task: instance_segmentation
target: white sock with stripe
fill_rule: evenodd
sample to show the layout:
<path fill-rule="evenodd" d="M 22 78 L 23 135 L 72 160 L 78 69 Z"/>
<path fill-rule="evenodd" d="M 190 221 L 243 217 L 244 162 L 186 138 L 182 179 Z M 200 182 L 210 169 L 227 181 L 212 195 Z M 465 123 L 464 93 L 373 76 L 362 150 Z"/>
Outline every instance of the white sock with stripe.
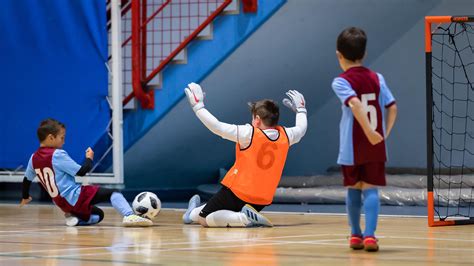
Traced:
<path fill-rule="evenodd" d="M 206 218 L 206 223 L 207 223 L 209 227 L 246 227 L 250 222 L 245 214 L 239 212 L 235 212 L 227 210 L 220 210 L 209 214 Z"/>

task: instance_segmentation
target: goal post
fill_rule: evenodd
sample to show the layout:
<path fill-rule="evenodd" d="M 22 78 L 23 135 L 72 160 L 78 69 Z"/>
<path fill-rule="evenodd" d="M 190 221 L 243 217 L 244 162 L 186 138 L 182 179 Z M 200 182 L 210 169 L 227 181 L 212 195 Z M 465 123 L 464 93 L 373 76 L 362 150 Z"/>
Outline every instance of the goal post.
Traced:
<path fill-rule="evenodd" d="M 474 16 L 427 16 L 425 21 L 426 85 L 427 143 L 427 190 L 428 226 L 434 226 L 469 224 L 474 224 L 474 22 Z"/>

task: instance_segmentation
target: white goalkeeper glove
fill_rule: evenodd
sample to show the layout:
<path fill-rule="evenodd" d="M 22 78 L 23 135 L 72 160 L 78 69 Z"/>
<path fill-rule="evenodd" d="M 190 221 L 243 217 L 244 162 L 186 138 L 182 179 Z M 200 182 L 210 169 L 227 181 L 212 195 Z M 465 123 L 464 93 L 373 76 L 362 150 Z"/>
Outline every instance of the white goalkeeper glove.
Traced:
<path fill-rule="evenodd" d="M 204 101 L 203 103 L 204 98 L 204 94 L 202 90 L 200 85 L 195 83 L 190 83 L 184 90 L 190 104 L 193 109 L 194 112 L 197 112 L 199 109 L 204 108 Z"/>
<path fill-rule="evenodd" d="M 283 104 L 292 110 L 297 113 L 307 113 L 307 111 L 305 105 L 305 100 L 302 94 L 295 90 L 290 90 L 285 94 L 289 97 L 282 100 Z"/>

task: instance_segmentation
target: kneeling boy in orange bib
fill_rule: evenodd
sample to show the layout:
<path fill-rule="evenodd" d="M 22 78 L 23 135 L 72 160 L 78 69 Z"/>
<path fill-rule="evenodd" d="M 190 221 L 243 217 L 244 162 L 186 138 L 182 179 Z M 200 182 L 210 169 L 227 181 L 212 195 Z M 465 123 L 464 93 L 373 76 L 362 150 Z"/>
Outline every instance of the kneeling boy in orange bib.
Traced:
<path fill-rule="evenodd" d="M 201 88 L 198 84 L 192 83 L 184 90 L 196 115 L 209 130 L 225 139 L 236 142 L 236 161 L 221 183 L 223 187 L 204 205 L 200 206 L 200 199 L 198 195 L 191 197 L 187 210 L 183 216 L 184 224 L 197 223 L 207 227 L 228 227 L 273 226 L 271 222 L 259 212 L 266 206 L 270 205 L 282 174 L 288 152 L 289 146 L 299 142 L 306 132 L 307 124 L 305 101 L 303 95 L 293 89 L 286 93 L 289 98 L 283 100 L 284 105 L 296 112 L 296 127 L 286 128 L 278 125 L 279 113 L 279 107 L 271 100 L 263 100 L 250 104 L 252 116 L 252 124 L 238 125 L 222 123 L 204 108 L 204 95 Z"/>

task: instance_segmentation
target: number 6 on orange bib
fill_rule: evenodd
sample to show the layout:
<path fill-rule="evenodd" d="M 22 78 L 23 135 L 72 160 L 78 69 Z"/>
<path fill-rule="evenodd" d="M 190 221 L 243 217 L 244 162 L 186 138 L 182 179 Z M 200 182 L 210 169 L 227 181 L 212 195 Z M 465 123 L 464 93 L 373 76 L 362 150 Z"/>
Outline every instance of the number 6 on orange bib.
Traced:
<path fill-rule="evenodd" d="M 280 180 L 285 163 L 289 146 L 289 141 L 284 128 L 280 126 L 275 127 L 279 132 L 279 137 L 274 140 L 269 139 L 262 130 L 254 127 L 251 143 L 246 149 L 240 149 L 238 142 L 236 145 L 236 161 L 234 165 L 228 172 L 222 182 L 222 184 L 232 190 L 235 195 L 245 202 L 262 205 L 267 205 L 271 203 L 276 189 Z"/>

